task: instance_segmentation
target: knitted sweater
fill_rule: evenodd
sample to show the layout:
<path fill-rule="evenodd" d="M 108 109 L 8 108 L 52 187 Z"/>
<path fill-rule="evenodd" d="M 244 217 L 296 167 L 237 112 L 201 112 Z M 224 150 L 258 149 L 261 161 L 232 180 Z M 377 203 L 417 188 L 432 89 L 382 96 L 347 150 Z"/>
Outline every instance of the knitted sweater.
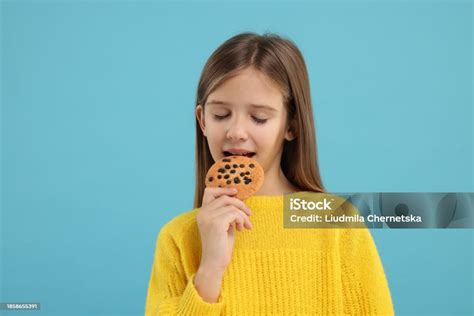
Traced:
<path fill-rule="evenodd" d="M 323 229 L 283 229 L 283 196 L 275 196 L 254 196 L 244 201 L 252 211 L 250 218 L 253 225 L 252 230 L 237 231 L 232 258 L 223 278 L 220 295 L 217 303 L 208 303 L 201 298 L 194 285 L 194 277 L 200 263 L 201 243 L 196 220 L 197 209 L 179 215 L 163 226 L 159 232 L 146 300 L 145 315 L 253 315 L 390 315 L 394 314 L 390 292 L 378 252 L 368 229 Z"/>

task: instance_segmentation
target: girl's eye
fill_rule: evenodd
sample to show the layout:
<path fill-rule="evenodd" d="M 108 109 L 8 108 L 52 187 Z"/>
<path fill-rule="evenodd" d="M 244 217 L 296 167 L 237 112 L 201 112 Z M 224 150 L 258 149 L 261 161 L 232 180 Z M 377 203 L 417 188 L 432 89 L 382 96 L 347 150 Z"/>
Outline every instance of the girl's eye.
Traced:
<path fill-rule="evenodd" d="M 220 120 L 222 120 L 228 117 L 229 115 L 230 114 L 222 115 L 218 115 L 214 114 L 214 118 L 219 121 Z"/>
<path fill-rule="evenodd" d="M 266 119 L 261 119 L 254 116 L 252 116 L 252 118 L 255 122 L 255 123 L 259 124 L 263 124 L 268 120 Z"/>

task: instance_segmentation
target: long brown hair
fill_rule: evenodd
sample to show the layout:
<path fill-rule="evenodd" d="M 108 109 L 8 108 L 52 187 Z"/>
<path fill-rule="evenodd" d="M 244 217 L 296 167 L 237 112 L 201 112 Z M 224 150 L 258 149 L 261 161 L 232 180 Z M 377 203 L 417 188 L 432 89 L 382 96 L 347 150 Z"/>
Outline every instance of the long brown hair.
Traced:
<path fill-rule="evenodd" d="M 311 101 L 309 81 L 306 66 L 302 54 L 293 42 L 276 34 L 266 33 L 262 35 L 246 32 L 237 35 L 229 39 L 214 51 L 205 65 L 200 78 L 198 86 L 195 106 L 200 104 L 204 109 L 208 96 L 226 80 L 248 67 L 252 67 L 264 74 L 278 85 L 282 91 L 288 115 L 288 122 L 295 138 L 291 141 L 284 141 L 281 163 L 281 168 L 288 180 L 303 191 L 320 192 L 325 191 L 322 183 L 317 156 L 315 131 Z M 205 178 L 207 171 L 214 162 L 206 139 L 196 117 L 196 177 L 194 207 L 201 207 L 205 184 Z"/>

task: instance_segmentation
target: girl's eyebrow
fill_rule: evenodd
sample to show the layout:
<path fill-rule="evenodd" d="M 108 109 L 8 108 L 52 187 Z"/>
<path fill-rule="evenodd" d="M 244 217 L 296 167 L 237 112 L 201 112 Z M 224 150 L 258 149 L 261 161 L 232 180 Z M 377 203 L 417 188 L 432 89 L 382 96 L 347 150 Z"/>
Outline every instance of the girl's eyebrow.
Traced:
<path fill-rule="evenodd" d="M 276 109 L 268 105 L 262 104 L 248 104 L 249 107 L 257 108 L 262 109 L 266 109 L 272 111 L 277 111 Z M 223 105 L 232 106 L 232 104 L 228 102 L 224 101 L 215 100 L 211 100 L 207 102 L 206 101 L 206 105 Z"/>

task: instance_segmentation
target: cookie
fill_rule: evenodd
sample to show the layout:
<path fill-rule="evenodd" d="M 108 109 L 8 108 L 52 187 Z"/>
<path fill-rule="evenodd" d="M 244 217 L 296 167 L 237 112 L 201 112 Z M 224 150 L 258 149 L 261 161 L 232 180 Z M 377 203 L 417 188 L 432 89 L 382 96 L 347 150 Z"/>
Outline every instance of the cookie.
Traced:
<path fill-rule="evenodd" d="M 262 185 L 264 180 L 264 171 L 260 164 L 256 160 L 243 156 L 227 156 L 215 162 L 207 172 L 205 183 L 206 187 L 228 187 L 235 188 L 239 191 L 235 197 L 244 200 L 248 198 L 258 191 Z"/>

